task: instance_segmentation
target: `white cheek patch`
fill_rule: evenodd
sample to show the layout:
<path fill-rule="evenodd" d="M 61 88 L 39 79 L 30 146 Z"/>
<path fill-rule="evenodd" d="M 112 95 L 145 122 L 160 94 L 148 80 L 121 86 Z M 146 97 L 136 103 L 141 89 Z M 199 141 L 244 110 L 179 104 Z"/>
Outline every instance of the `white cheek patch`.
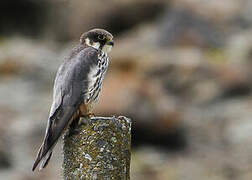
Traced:
<path fill-rule="evenodd" d="M 87 38 L 85 39 L 85 43 L 89 46 L 91 46 L 90 40 L 91 39 Z"/>
<path fill-rule="evenodd" d="M 92 47 L 96 48 L 94 49 L 99 49 L 100 47 L 100 43 L 98 42 L 96 42 L 92 44 Z"/>
<path fill-rule="evenodd" d="M 104 45 L 102 49 L 103 52 L 107 53 L 111 51 L 112 47 L 112 45 Z"/>
<path fill-rule="evenodd" d="M 99 49 L 100 47 L 100 43 L 99 42 L 95 42 L 91 43 L 89 38 L 87 38 L 86 37 L 85 42 L 88 46 L 94 47 L 92 48 Z"/>

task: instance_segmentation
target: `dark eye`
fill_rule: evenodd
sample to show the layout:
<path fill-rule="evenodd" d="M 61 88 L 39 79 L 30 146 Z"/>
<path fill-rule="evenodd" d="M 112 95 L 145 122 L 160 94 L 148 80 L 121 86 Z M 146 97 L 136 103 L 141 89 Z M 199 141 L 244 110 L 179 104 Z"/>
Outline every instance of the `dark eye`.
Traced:
<path fill-rule="evenodd" d="M 100 40 L 104 40 L 105 38 L 106 37 L 102 35 L 98 35 L 98 39 Z"/>

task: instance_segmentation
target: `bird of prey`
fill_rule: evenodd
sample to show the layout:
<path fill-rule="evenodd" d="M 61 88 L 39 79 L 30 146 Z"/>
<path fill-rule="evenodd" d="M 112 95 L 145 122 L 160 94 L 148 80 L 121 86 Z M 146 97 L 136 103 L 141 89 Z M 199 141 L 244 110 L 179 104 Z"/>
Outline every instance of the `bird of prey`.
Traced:
<path fill-rule="evenodd" d="M 108 67 L 109 59 L 107 54 L 111 49 L 114 44 L 112 34 L 102 29 L 94 29 L 82 34 L 79 44 L 72 51 L 59 68 L 54 82 L 53 101 L 50 112 L 47 126 L 43 142 L 39 150 L 32 169 L 34 171 L 39 163 L 41 162 L 39 170 L 43 169 L 48 163 L 51 157 L 53 148 L 64 131 L 67 128 L 72 124 L 78 124 L 79 119 L 84 116 L 86 117 L 92 115 L 92 109 L 98 98 L 106 71 Z"/>

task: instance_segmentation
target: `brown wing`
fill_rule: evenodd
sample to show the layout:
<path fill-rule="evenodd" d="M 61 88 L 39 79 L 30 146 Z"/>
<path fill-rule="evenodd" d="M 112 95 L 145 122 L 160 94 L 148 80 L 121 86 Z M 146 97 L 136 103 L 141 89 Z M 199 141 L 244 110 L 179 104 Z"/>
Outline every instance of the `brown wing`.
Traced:
<path fill-rule="evenodd" d="M 34 170 L 42 159 L 43 159 L 41 166 L 43 169 L 47 164 L 51 156 L 52 150 L 58 139 L 69 124 L 74 114 L 77 110 L 84 99 L 87 91 L 88 85 L 88 74 L 91 67 L 98 64 L 98 54 L 97 50 L 91 47 L 89 47 L 84 49 L 70 59 L 65 61 L 59 69 L 55 80 L 54 91 L 54 98 L 51 110 L 45 135 L 44 140 L 41 146 L 34 164 L 32 170 Z"/>

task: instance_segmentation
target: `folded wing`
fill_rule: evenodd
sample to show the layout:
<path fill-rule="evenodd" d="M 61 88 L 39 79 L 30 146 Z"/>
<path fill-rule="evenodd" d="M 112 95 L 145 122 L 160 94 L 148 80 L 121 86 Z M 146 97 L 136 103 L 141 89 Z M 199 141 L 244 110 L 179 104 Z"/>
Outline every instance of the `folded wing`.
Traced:
<path fill-rule="evenodd" d="M 42 144 L 37 155 L 35 162 L 32 168 L 33 172 L 42 159 L 42 162 L 40 168 L 41 169 L 45 167 L 50 159 L 51 158 L 52 150 L 60 136 L 61 136 L 64 130 L 71 122 L 72 118 L 85 98 L 87 91 L 88 83 L 88 74 L 92 66 L 97 65 L 98 61 L 98 54 L 97 50 L 91 47 L 89 47 L 82 50 L 75 55 L 68 59 L 62 64 L 57 73 L 54 85 L 54 91 L 53 102 L 48 120 L 45 136 Z"/>

